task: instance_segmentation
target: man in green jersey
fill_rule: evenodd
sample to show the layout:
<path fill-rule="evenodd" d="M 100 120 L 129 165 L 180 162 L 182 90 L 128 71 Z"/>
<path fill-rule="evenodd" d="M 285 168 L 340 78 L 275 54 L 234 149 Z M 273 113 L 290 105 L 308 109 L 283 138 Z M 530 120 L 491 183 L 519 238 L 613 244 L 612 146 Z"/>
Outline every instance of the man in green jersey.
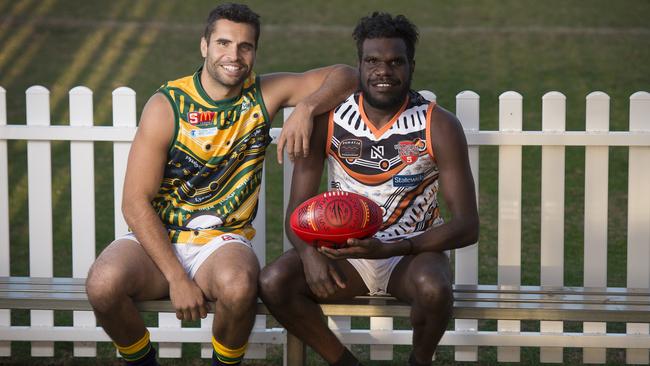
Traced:
<path fill-rule="evenodd" d="M 148 332 L 133 302 L 170 296 L 178 320 L 195 320 L 206 317 L 210 302 L 214 302 L 213 343 L 213 365 L 238 364 L 242 359 L 254 321 L 259 265 L 250 243 L 255 233 L 251 223 L 256 213 L 265 149 L 270 141 L 269 128 L 274 115 L 284 106 L 296 106 L 292 118 L 286 122 L 278 147 L 279 158 L 285 145 L 290 158 L 308 153 L 312 117 L 331 109 L 357 88 L 358 75 L 354 69 L 341 64 L 300 73 L 278 73 L 256 76 L 253 71 L 260 30 L 259 16 L 243 4 L 221 4 L 210 13 L 200 47 L 204 60 L 203 66 L 192 75 L 165 83 L 145 105 L 130 153 L 124 187 L 122 210 L 131 232 L 111 243 L 100 255 L 89 272 L 87 283 L 88 296 L 100 324 L 111 338 L 127 363 L 137 365 L 156 365 L 155 351 L 151 346 Z"/>

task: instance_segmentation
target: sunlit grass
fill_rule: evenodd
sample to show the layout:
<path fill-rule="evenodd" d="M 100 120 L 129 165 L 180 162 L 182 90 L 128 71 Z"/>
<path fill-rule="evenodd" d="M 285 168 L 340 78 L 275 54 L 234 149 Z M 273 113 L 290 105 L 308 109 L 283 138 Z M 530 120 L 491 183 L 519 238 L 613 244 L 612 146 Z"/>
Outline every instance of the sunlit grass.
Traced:
<path fill-rule="evenodd" d="M 14 54 L 21 51 L 21 49 L 35 33 L 36 27 L 36 20 L 32 19 L 25 24 L 18 27 L 4 43 L 0 55 L 0 69 L 4 69 L 11 58 Z M 54 4 L 56 0 L 46 0 L 39 2 L 39 6 L 34 11 L 34 16 L 40 16 L 46 13 Z"/>

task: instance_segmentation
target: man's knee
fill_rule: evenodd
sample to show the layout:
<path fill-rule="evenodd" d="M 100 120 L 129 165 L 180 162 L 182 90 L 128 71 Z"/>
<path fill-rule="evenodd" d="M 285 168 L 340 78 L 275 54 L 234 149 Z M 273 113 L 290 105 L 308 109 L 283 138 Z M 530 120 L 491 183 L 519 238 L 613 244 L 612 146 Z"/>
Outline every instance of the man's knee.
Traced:
<path fill-rule="evenodd" d="M 415 277 L 414 282 L 416 293 L 414 301 L 421 307 L 429 309 L 434 309 L 440 311 L 446 308 L 450 309 L 453 303 L 453 290 L 451 282 L 444 276 L 435 276 L 428 273 L 422 273 Z"/>
<path fill-rule="evenodd" d="M 254 269 L 248 269 L 230 270 L 223 272 L 217 274 L 218 290 L 219 293 L 208 294 L 213 299 L 217 299 L 222 306 L 232 311 L 245 310 L 252 306 L 256 301 L 258 294 L 257 284 L 258 270 Z"/>
<path fill-rule="evenodd" d="M 127 277 L 120 269 L 102 262 L 95 262 L 90 269 L 86 282 L 86 292 L 90 303 L 95 310 L 101 313 L 107 312 L 122 301 L 126 295 L 126 285 L 128 281 Z"/>
<path fill-rule="evenodd" d="M 271 305 L 281 303 L 289 299 L 287 295 L 290 283 L 286 272 L 283 267 L 276 262 L 265 267 L 261 272 L 259 280 L 259 286 L 260 296 L 264 302 Z"/>

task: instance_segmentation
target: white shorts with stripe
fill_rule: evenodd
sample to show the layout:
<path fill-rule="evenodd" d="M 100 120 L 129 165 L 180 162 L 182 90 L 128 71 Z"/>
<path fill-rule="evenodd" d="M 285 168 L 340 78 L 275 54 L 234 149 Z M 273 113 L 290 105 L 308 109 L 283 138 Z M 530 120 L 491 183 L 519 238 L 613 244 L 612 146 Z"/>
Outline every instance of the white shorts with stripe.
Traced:
<path fill-rule="evenodd" d="M 207 243 L 202 245 L 188 244 L 180 243 L 172 244 L 175 254 L 185 271 L 189 274 L 190 278 L 193 278 L 204 261 L 214 252 L 225 244 L 236 243 L 246 246 L 252 250 L 252 245 L 250 241 L 243 236 L 235 234 L 222 234 L 217 236 Z M 133 233 L 128 233 L 116 239 L 118 240 L 125 239 L 139 242 Z"/>

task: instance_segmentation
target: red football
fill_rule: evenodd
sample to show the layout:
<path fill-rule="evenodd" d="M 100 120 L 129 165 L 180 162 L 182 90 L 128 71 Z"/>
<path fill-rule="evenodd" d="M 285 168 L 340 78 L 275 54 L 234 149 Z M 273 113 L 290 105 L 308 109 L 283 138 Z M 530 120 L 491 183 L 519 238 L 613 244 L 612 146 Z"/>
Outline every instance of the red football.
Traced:
<path fill-rule="evenodd" d="M 316 246 L 339 247 L 344 246 L 348 238 L 363 238 L 371 236 L 378 231 L 382 223 L 382 210 L 375 202 L 364 196 L 350 192 L 342 191 L 332 191 L 319 194 L 304 202 L 295 209 L 290 218 L 290 225 L 295 234 L 307 243 Z"/>

